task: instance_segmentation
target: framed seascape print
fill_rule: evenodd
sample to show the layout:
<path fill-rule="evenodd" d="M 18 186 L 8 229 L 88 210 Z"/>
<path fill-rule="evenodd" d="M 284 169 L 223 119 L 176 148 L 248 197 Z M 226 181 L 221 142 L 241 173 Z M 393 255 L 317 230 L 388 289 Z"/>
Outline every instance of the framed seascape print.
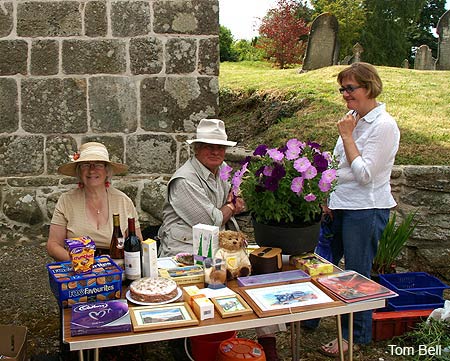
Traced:
<path fill-rule="evenodd" d="M 183 303 L 168 304 L 157 306 L 132 307 L 130 312 L 134 331 L 144 331 L 148 330 L 198 325 L 199 322 L 195 315 L 187 303 L 183 302 Z"/>
<path fill-rule="evenodd" d="M 322 304 L 327 307 L 339 304 L 341 303 L 332 298 L 316 286 L 310 282 L 302 282 L 298 283 L 287 283 L 263 287 L 244 288 L 244 298 L 249 303 L 256 306 L 255 311 L 260 317 L 277 314 L 283 314 L 289 312 L 295 308 L 311 306 L 316 306 Z"/>
<path fill-rule="evenodd" d="M 254 312 L 247 303 L 237 294 L 233 294 L 235 295 L 231 295 L 216 297 L 211 299 L 220 315 L 224 318 L 243 315 L 246 314 L 250 314 Z"/>

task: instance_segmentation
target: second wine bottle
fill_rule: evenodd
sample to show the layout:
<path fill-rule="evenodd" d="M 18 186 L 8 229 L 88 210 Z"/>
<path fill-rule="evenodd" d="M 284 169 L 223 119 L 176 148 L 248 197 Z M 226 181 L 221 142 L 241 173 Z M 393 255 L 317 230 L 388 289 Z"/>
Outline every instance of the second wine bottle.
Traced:
<path fill-rule="evenodd" d="M 142 265 L 141 256 L 142 248 L 140 239 L 136 236 L 135 229 L 135 218 L 128 218 L 128 234 L 125 240 L 124 247 L 125 274 L 126 282 L 129 283 L 134 280 L 138 279 L 142 277 Z"/>

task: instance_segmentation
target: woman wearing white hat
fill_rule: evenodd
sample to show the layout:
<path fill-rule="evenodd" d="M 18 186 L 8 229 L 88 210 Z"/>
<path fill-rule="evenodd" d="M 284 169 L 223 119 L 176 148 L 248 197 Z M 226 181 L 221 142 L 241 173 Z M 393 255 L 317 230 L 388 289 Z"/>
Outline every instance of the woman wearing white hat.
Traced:
<path fill-rule="evenodd" d="M 65 261 L 70 260 L 69 254 L 64 247 L 64 239 L 88 235 L 94 240 L 98 249 L 109 250 L 113 227 L 112 218 L 113 213 L 119 213 L 122 230 L 127 226 L 127 217 L 134 217 L 136 222 L 136 235 L 142 239 L 137 213 L 132 201 L 126 194 L 110 186 L 110 182 L 112 175 L 126 172 L 127 166 L 123 164 L 111 162 L 106 148 L 103 144 L 95 142 L 89 142 L 81 145 L 80 150 L 72 157 L 72 161 L 59 167 L 58 172 L 64 175 L 76 177 L 79 181 L 78 188 L 69 191 L 61 195 L 56 205 L 51 222 L 47 247 L 48 254 L 57 261 Z"/>

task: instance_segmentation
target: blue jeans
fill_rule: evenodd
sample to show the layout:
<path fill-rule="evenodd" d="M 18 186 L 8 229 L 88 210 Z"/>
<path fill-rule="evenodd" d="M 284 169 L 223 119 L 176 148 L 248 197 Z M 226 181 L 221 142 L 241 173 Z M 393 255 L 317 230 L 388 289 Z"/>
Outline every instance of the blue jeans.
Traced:
<path fill-rule="evenodd" d="M 345 270 L 353 270 L 369 278 L 371 271 L 373 260 L 376 254 L 379 240 L 389 220 L 390 209 L 366 209 L 364 210 L 333 210 L 333 222 L 331 226 L 334 235 L 334 239 L 331 243 L 331 250 L 334 264 L 337 266 L 342 257 L 345 257 Z M 366 344 L 371 342 L 372 334 L 372 311 L 362 311 L 354 314 L 353 330 L 354 342 L 360 344 Z M 348 340 L 348 316 L 344 315 L 342 322 L 343 330 L 343 337 Z"/>

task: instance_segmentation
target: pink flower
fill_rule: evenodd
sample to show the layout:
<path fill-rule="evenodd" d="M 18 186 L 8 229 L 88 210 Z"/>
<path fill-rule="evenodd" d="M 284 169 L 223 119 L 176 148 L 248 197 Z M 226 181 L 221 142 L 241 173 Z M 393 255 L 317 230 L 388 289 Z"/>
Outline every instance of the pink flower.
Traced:
<path fill-rule="evenodd" d="M 305 201 L 310 202 L 312 202 L 316 200 L 316 196 L 314 194 L 310 193 L 305 196 L 304 197 Z"/>
<path fill-rule="evenodd" d="M 288 148 L 285 152 L 286 159 L 290 160 L 294 160 L 294 159 L 298 158 L 299 155 L 301 150 L 300 148 L 296 149 L 290 149 Z"/>
<path fill-rule="evenodd" d="M 329 164 L 331 163 L 332 159 L 331 153 L 327 151 L 323 151 L 325 152 L 322 152 L 322 156 L 326 159 Z"/>
<path fill-rule="evenodd" d="M 318 186 L 319 188 L 322 192 L 328 192 L 331 188 L 331 183 L 326 181 L 323 177 L 319 180 Z"/>
<path fill-rule="evenodd" d="M 301 192 L 303 188 L 303 178 L 301 177 L 296 177 L 292 180 L 291 185 L 291 187 L 290 187 L 293 192 L 298 194 L 301 193 Z"/>
<path fill-rule="evenodd" d="M 301 173 L 307 170 L 311 165 L 311 163 L 307 157 L 303 157 L 298 159 L 294 162 L 293 167 L 300 173 Z"/>
<path fill-rule="evenodd" d="M 322 174 L 322 178 L 321 179 L 328 183 L 330 183 L 334 180 L 336 179 L 336 170 L 334 169 L 327 169 L 329 170 L 325 170 Z"/>
<path fill-rule="evenodd" d="M 277 149 L 278 148 L 268 149 L 267 153 L 270 157 L 271 158 L 275 161 L 280 161 L 284 158 L 284 154 Z"/>
<path fill-rule="evenodd" d="M 227 165 L 226 165 L 222 167 L 221 167 L 219 171 L 219 175 L 220 179 L 225 181 L 229 179 L 230 176 L 233 169 L 231 166 Z"/>
<path fill-rule="evenodd" d="M 317 174 L 317 170 L 314 166 L 310 165 L 310 167 L 305 171 L 302 174 L 305 179 L 313 179 Z"/>
<path fill-rule="evenodd" d="M 265 166 L 263 170 L 263 174 L 266 176 L 270 176 L 272 175 L 273 167 L 269 166 Z"/>

